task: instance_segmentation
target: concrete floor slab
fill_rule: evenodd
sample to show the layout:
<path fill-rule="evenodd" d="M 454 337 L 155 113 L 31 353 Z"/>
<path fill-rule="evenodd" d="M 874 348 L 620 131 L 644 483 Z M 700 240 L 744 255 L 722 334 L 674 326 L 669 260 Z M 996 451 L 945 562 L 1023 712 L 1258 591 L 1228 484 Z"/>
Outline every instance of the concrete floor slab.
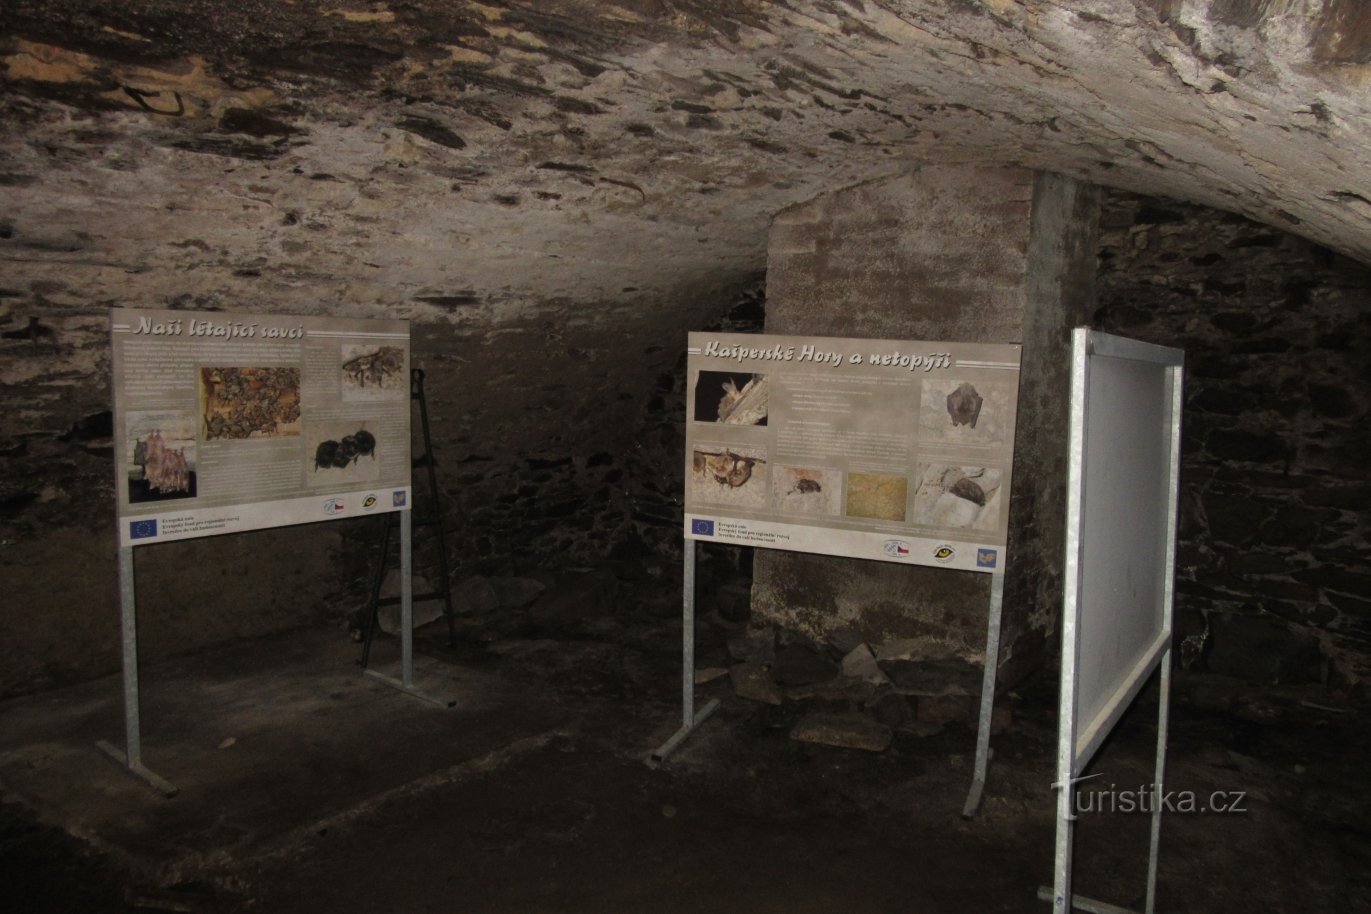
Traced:
<path fill-rule="evenodd" d="M 131 867 L 164 881 L 273 853 L 307 833 L 356 815 L 392 796 L 421 791 L 490 755 L 547 740 L 561 722 L 557 708 L 490 676 L 421 657 L 416 660 L 416 685 L 455 701 L 453 708 L 439 708 L 364 675 L 356 664 L 357 647 L 334 631 L 305 631 L 286 638 L 264 639 L 154 667 L 141 677 L 143 764 L 179 788 L 177 797 L 163 798 L 95 748 L 98 739 L 124 746 L 121 682 L 112 678 L 7 702 L 0 710 L 0 782 L 7 793 L 42 811 L 43 817 L 88 840 Z"/>
<path fill-rule="evenodd" d="M 660 769 L 645 765 L 647 753 L 675 729 L 677 662 L 671 639 L 625 627 L 620 643 L 526 625 L 521 637 L 447 650 L 432 632 L 420 632 L 419 685 L 457 699 L 450 711 L 417 701 L 359 673 L 355 645 L 337 630 L 295 632 L 154 666 L 144 672 L 145 762 L 181 788 L 165 800 L 117 768 L 93 744 L 122 734 L 119 681 L 113 678 L 0 703 L 0 903 L 7 912 L 182 911 L 204 914 L 403 912 L 779 912 L 1038 912 L 1037 886 L 1050 878 L 1054 807 L 1052 683 L 1013 701 L 1013 724 L 998 738 L 982 813 L 972 821 L 959 816 L 971 769 L 972 732 L 955 724 L 932 736 L 898 730 L 889 750 L 873 753 L 797 743 L 788 734 L 813 702 L 762 705 L 732 696 L 726 679 L 700 687 L 701 698 L 721 698 L 721 710 Z M 1200 793 L 1243 791 L 1246 807 L 1238 814 L 1177 814 L 1163 822 L 1159 912 L 1298 912 L 1371 910 L 1371 796 L 1360 771 L 1370 738 L 1356 710 L 1331 713 L 1291 703 L 1265 703 L 1262 715 L 1210 715 L 1188 698 L 1195 681 L 1179 683 L 1167 786 Z M 1117 903 L 1136 904 L 1145 883 L 1147 817 L 1095 810 L 1076 823 L 1077 891 Z M 1099 782 L 1129 789 L 1147 781 L 1154 733 L 1145 696 L 1098 758 Z M 723 651 L 722 636 L 705 625 L 704 650 Z M 388 640 L 378 647 L 381 664 L 395 648 Z"/>

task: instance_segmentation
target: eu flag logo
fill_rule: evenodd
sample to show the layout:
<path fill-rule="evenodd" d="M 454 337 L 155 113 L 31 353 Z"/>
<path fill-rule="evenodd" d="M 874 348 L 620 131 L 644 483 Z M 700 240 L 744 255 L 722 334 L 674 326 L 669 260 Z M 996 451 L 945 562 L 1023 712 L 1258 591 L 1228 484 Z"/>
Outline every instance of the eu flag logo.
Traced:
<path fill-rule="evenodd" d="M 406 497 L 407 493 L 402 490 L 393 491 L 393 507 L 404 507 L 407 501 Z"/>
<path fill-rule="evenodd" d="M 156 519 L 147 519 L 145 520 L 136 520 L 130 522 L 130 539 L 155 538 L 158 534 Z"/>
<path fill-rule="evenodd" d="M 715 522 L 712 520 L 692 519 L 692 534 L 700 536 L 714 536 Z"/>
<path fill-rule="evenodd" d="M 995 568 L 997 564 L 997 550 L 993 549 L 978 549 L 976 559 L 977 566 L 983 568 Z"/>

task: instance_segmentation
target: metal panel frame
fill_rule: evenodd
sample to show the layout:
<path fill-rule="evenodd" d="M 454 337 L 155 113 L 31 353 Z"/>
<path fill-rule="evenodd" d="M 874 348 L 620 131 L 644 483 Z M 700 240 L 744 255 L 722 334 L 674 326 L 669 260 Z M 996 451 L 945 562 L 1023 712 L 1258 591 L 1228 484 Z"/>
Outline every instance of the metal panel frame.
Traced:
<path fill-rule="evenodd" d="M 1005 570 L 1008 563 L 1008 542 L 998 547 L 999 559 L 993 568 L 960 569 L 991 573 L 992 578 L 987 617 L 987 629 L 973 778 L 963 810 L 963 817 L 973 817 L 979 809 L 991 756 L 990 737 L 1000 649 Z M 694 709 L 695 569 L 700 541 L 686 531 L 683 541 L 684 586 L 683 599 L 683 616 L 682 723 L 679 729 L 649 756 L 649 764 L 660 764 L 690 736 L 720 706 L 717 700 L 711 701 L 696 714 Z M 825 553 L 788 546 L 787 551 L 809 554 L 829 554 L 858 559 L 874 560 L 868 557 L 842 552 Z M 844 343 L 871 342 L 848 338 L 806 337 L 810 339 Z M 724 545 L 745 546 L 743 542 L 717 541 Z M 1007 466 L 1013 467 L 1012 442 Z M 692 358 L 701 351 L 687 346 Z M 1009 519 L 1007 505 L 1004 523 L 1007 530 Z M 924 568 L 937 566 L 922 562 Z M 1017 405 L 1013 413 L 1017 424 Z M 692 392 L 687 403 L 694 402 Z M 1020 365 L 1015 370 L 1017 381 Z M 760 545 L 751 548 L 768 548 Z"/>
<path fill-rule="evenodd" d="M 1075 782 L 1154 670 L 1160 670 L 1160 695 L 1146 902 L 1146 914 L 1155 911 L 1161 807 L 1169 717 L 1172 622 L 1174 603 L 1175 538 L 1177 533 L 1183 352 L 1077 327 L 1073 334 L 1069 462 L 1062 630 L 1062 660 L 1057 769 L 1057 823 L 1053 888 L 1040 888 L 1039 897 L 1052 902 L 1055 914 L 1067 914 L 1072 908 L 1113 914 L 1127 909 L 1072 894 L 1071 879 Z M 1086 485 L 1088 468 L 1087 438 L 1090 410 L 1090 369 L 1094 358 L 1111 358 L 1151 363 L 1165 367 L 1165 427 L 1158 431 L 1167 437 L 1164 498 L 1166 507 L 1158 573 L 1163 631 L 1135 657 L 1127 675 L 1090 722 L 1078 720 L 1082 601 L 1081 582 L 1089 556 L 1082 535 L 1087 512 Z"/>
<path fill-rule="evenodd" d="M 179 788 L 144 766 L 142 759 L 142 735 L 140 699 L 135 566 L 135 549 L 158 545 L 170 540 L 120 546 L 118 552 L 118 574 L 120 589 L 123 700 L 125 743 L 123 750 L 104 740 L 97 741 L 97 748 L 164 797 L 175 796 Z M 413 525 L 412 505 L 407 503 L 399 512 L 401 535 L 401 659 L 399 680 L 367 669 L 365 674 L 423 700 L 441 706 L 452 707 L 456 702 L 429 695 L 419 690 L 413 684 L 413 571 L 412 567 Z M 124 406 L 117 390 L 113 407 L 119 429 Z M 127 518 L 116 499 L 116 518 L 121 525 Z M 409 356 L 409 337 L 406 329 L 406 360 Z M 121 309 L 114 309 L 112 317 Z M 117 330 L 112 324 L 111 334 Z"/>

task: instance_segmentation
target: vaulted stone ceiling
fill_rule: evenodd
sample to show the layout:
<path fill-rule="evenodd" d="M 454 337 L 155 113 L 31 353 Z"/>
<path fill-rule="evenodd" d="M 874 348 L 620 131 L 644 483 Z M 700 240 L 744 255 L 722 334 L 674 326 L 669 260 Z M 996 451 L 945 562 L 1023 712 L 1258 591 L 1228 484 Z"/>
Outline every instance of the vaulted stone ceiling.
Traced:
<path fill-rule="evenodd" d="M 0 14 L 0 61 L 4 68 L 0 227 L 11 299 L 32 290 L 48 305 L 249 306 L 276 299 L 296 310 L 366 312 L 372 308 L 463 323 L 513 316 L 547 302 L 675 301 L 745 281 L 763 268 L 768 221 L 783 208 L 828 190 L 933 162 L 976 160 L 1017 163 L 1239 211 L 1371 262 L 1371 7 L 1358 0 L 624 0 L 315 2 L 296 0 L 7 0 Z"/>

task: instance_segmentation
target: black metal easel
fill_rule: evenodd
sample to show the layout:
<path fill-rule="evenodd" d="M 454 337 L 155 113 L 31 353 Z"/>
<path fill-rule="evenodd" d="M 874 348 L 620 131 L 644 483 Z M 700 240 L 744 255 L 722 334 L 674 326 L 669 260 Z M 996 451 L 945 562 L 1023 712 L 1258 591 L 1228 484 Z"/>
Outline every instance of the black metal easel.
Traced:
<path fill-rule="evenodd" d="M 437 560 L 439 582 L 436 591 L 412 596 L 415 602 L 440 598 L 444 599 L 444 616 L 447 623 L 450 647 L 455 645 L 454 611 L 451 593 L 445 532 L 442 521 L 441 498 L 433 454 L 427 406 L 423 383 L 425 375 L 423 369 L 411 369 L 411 400 L 418 402 L 424 448 L 423 453 L 412 459 L 412 467 L 426 469 L 429 506 L 426 513 L 420 513 L 420 502 L 416 488 L 413 524 L 416 530 L 432 526 L 436 531 Z M 364 642 L 360 663 L 363 668 L 367 667 L 373 639 L 377 627 L 380 606 L 399 604 L 400 597 L 381 598 L 380 594 L 391 552 L 392 530 L 398 519 L 398 513 L 392 512 L 381 516 L 382 534 L 375 572 L 372 583 Z"/>

